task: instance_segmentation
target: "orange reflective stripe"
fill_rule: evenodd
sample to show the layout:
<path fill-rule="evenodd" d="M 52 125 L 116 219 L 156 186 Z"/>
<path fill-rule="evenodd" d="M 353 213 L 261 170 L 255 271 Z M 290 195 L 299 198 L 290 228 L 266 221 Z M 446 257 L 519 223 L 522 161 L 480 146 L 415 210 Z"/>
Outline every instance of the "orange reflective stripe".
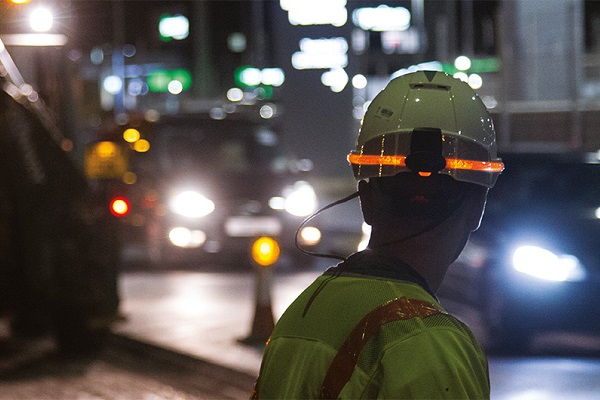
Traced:
<path fill-rule="evenodd" d="M 446 158 L 446 168 L 450 169 L 471 170 L 487 172 L 502 172 L 504 169 L 504 164 L 501 162 L 489 162 L 485 161 L 471 160 L 454 159 Z"/>
<path fill-rule="evenodd" d="M 488 172 L 494 172 L 501 173 L 504 169 L 504 164 L 499 161 L 489 161 L 467 160 L 452 158 L 446 158 L 446 169 L 465 170 Z M 350 153 L 347 158 L 351 164 L 366 165 L 379 165 L 396 166 L 401 167 L 406 166 L 406 157 L 404 156 L 389 155 L 385 156 L 371 155 L 365 155 Z"/>
<path fill-rule="evenodd" d="M 350 153 L 347 158 L 351 164 L 378 165 L 402 166 L 406 166 L 405 162 L 406 156 L 395 156 L 397 155 L 389 156 L 369 155 Z"/>
<path fill-rule="evenodd" d="M 365 316 L 354 328 L 336 354 L 327 372 L 321 388 L 320 399 L 337 399 L 342 389 L 350 379 L 357 363 L 359 354 L 367 342 L 378 332 L 382 325 L 394 321 L 411 319 L 416 317 L 424 318 L 445 312 L 435 304 L 421 300 L 402 297 L 393 300 L 375 309 Z"/>

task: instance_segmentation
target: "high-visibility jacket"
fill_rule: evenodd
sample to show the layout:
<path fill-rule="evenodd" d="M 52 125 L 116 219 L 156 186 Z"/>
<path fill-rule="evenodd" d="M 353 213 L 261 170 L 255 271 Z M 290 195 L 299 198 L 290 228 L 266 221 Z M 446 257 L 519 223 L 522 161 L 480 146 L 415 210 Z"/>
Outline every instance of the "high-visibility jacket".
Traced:
<path fill-rule="evenodd" d="M 387 259 L 368 251 L 354 255 L 339 265 L 325 272 L 299 296 L 280 318 L 265 349 L 260 371 L 253 396 L 262 399 L 309 399 L 322 398 L 373 399 L 377 398 L 402 399 L 489 399 L 490 391 L 487 359 L 481 347 L 467 326 L 445 312 L 420 276 L 400 261 Z"/>

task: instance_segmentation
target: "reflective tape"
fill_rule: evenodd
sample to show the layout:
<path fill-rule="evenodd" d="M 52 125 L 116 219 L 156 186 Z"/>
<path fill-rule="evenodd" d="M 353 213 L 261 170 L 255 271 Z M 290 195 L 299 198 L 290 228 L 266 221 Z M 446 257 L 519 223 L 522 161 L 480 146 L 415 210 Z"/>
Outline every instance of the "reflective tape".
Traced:
<path fill-rule="evenodd" d="M 490 161 L 468 160 L 453 158 L 446 158 L 446 169 L 480 171 L 482 172 L 499 173 L 504 170 L 504 163 L 499 161 Z M 347 158 L 351 164 L 362 165 L 382 165 L 400 167 L 406 167 L 406 156 L 392 155 L 369 155 L 350 153 Z"/>
<path fill-rule="evenodd" d="M 433 315 L 446 313 L 435 304 L 421 300 L 402 297 L 393 300 L 375 309 L 365 316 L 354 328 L 336 354 L 327 372 L 321 388 L 320 399 L 337 399 L 341 391 L 351 378 L 356 366 L 360 352 L 365 345 L 380 329 L 382 325 L 390 322 L 415 318 L 425 318 Z"/>

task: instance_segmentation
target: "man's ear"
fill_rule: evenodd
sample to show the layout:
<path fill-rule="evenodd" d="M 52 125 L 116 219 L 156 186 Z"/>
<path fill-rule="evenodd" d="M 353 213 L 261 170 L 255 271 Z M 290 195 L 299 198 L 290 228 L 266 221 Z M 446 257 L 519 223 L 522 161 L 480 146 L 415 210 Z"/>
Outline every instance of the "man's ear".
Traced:
<path fill-rule="evenodd" d="M 358 182 L 358 190 L 360 199 L 360 203 L 364 219 L 367 224 L 372 225 L 373 219 L 373 209 L 372 190 L 371 185 L 368 181 L 362 180 Z"/>

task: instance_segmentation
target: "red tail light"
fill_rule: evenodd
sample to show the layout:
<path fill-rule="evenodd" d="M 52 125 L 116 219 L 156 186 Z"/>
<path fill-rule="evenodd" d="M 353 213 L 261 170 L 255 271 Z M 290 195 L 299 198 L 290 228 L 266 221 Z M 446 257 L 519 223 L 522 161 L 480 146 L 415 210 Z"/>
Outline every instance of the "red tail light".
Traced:
<path fill-rule="evenodd" d="M 116 197 L 111 200 L 110 206 L 110 210 L 112 214 L 118 217 L 124 216 L 128 214 L 130 210 L 130 203 L 126 198 L 122 197 Z"/>

